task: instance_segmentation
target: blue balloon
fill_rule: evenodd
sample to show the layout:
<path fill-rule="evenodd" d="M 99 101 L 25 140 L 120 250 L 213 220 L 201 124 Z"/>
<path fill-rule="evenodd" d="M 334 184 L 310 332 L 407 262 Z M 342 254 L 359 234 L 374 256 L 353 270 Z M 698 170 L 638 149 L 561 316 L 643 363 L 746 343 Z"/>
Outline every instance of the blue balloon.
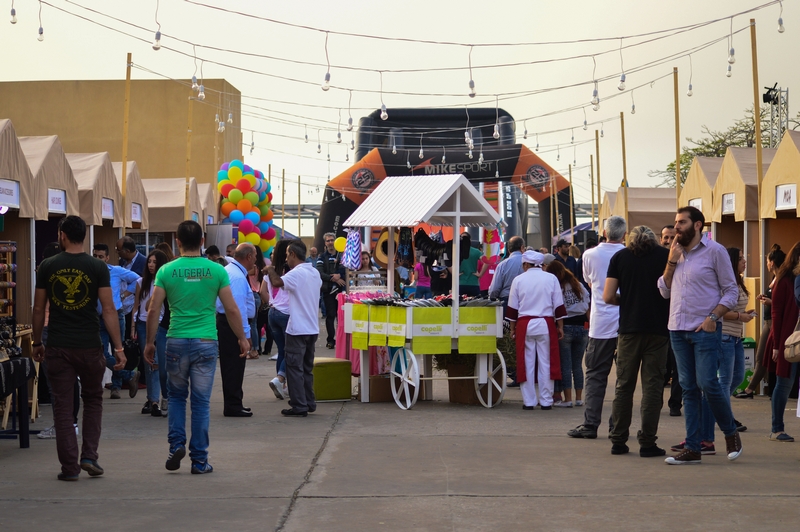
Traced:
<path fill-rule="evenodd" d="M 271 190 L 271 185 L 267 180 L 266 185 L 266 191 L 268 194 Z"/>
<path fill-rule="evenodd" d="M 241 210 L 237 209 L 235 209 L 230 213 L 229 217 L 231 221 L 234 225 L 238 225 L 245 217 Z"/>
<path fill-rule="evenodd" d="M 258 227 L 261 234 L 265 233 L 268 230 L 270 226 L 270 222 L 262 222 L 258 223 Z"/>
<path fill-rule="evenodd" d="M 260 216 L 254 212 L 251 211 L 244 215 L 244 219 L 250 220 L 254 225 L 258 225 L 260 222 Z"/>
<path fill-rule="evenodd" d="M 228 175 L 227 170 L 219 170 L 218 173 L 218 182 L 220 182 L 228 179 Z"/>
<path fill-rule="evenodd" d="M 267 192 L 265 191 L 263 192 L 261 192 L 259 196 L 259 203 L 263 202 L 266 198 L 267 196 Z"/>
<path fill-rule="evenodd" d="M 273 252 L 274 246 L 273 247 L 269 247 L 264 253 L 264 257 L 267 258 L 269 258 L 270 254 Z"/>
<path fill-rule="evenodd" d="M 238 167 L 244 174 L 244 165 L 241 160 L 233 159 L 229 164 L 229 168 L 232 167 Z"/>

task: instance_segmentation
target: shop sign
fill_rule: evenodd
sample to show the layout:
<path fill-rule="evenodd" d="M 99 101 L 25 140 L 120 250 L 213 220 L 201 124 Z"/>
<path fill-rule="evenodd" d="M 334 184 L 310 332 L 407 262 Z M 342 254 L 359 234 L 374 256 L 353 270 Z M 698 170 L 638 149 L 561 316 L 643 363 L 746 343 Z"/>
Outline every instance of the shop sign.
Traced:
<path fill-rule="evenodd" d="M 727 194 L 723 194 L 722 199 L 722 214 L 735 214 L 735 193 L 729 193 Z"/>
<path fill-rule="evenodd" d="M 452 335 L 452 325 L 448 323 L 446 324 L 414 324 L 412 327 L 412 337 L 445 337 L 450 338 Z"/>
<path fill-rule="evenodd" d="M 785 184 L 776 186 L 776 210 L 797 209 L 797 184 Z"/>
<path fill-rule="evenodd" d="M 191 216 L 191 220 L 197 222 L 199 222 L 199 216 L 197 212 L 192 211 Z"/>
<path fill-rule="evenodd" d="M 0 179 L 0 204 L 12 208 L 20 208 L 19 189 L 19 182 L 11 180 Z"/>
<path fill-rule="evenodd" d="M 102 218 L 107 219 L 114 219 L 114 200 L 107 198 L 102 198 L 101 209 L 101 214 Z"/>
<path fill-rule="evenodd" d="M 459 323 L 459 337 L 464 336 L 487 336 L 496 337 L 497 331 L 496 323 L 486 323 L 482 324 L 472 323 Z"/>
<path fill-rule="evenodd" d="M 688 203 L 689 206 L 697 208 L 697 209 L 702 211 L 702 199 L 700 198 L 696 198 L 694 199 L 690 199 Z"/>
<path fill-rule="evenodd" d="M 60 214 L 66 214 L 66 191 L 58 189 L 48 189 L 48 212 Z"/>
<path fill-rule="evenodd" d="M 137 222 L 142 223 L 142 206 L 137 203 L 131 203 L 131 222 Z"/>

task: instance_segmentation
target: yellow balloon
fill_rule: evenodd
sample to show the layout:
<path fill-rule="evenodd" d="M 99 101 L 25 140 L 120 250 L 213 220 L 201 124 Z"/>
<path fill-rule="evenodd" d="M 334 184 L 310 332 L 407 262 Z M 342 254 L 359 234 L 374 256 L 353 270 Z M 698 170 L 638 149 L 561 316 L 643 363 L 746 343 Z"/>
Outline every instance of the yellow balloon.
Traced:
<path fill-rule="evenodd" d="M 346 238 L 344 237 L 339 237 L 335 239 L 334 246 L 337 252 L 344 252 L 346 245 Z"/>
<path fill-rule="evenodd" d="M 222 190 L 222 187 L 227 184 L 233 184 L 228 180 L 224 180 L 219 182 L 218 183 L 218 189 L 221 193 Z"/>
<path fill-rule="evenodd" d="M 237 183 L 239 179 L 241 179 L 243 174 L 241 168 L 235 167 L 229 167 L 228 172 L 228 179 L 233 183 Z"/>
<path fill-rule="evenodd" d="M 243 177 L 250 183 L 251 187 L 254 187 L 256 184 L 256 180 L 255 176 L 251 174 L 248 174 Z"/>
<path fill-rule="evenodd" d="M 258 244 L 259 249 L 263 252 L 264 252 L 268 250 L 270 246 L 268 241 L 262 238 Z"/>
<path fill-rule="evenodd" d="M 261 239 L 260 235 L 254 232 L 250 233 L 245 237 L 246 241 L 254 245 L 260 244 L 259 243 Z"/>
<path fill-rule="evenodd" d="M 244 233 L 240 231 L 238 231 L 238 243 L 242 243 L 246 242 L 246 237 Z"/>

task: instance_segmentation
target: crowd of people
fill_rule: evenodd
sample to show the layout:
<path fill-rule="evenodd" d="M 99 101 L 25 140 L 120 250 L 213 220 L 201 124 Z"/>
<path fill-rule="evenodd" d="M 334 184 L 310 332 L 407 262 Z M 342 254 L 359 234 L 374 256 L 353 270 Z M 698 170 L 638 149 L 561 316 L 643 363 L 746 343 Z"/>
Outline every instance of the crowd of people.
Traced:
<path fill-rule="evenodd" d="M 138 393 L 140 376 L 138 369 L 126 369 L 125 340 L 137 343 L 142 354 L 147 396 L 141 413 L 169 419 L 166 470 L 177 471 L 188 450 L 193 475 L 213 472 L 208 459 L 210 400 L 218 359 L 225 417 L 249 417 L 254 414 L 244 401 L 243 382 L 246 362 L 277 347 L 276 376 L 268 383 L 276 398 L 290 402 L 281 415 L 302 418 L 316 410 L 312 375 L 321 310 L 329 349 L 335 348 L 339 293 L 347 289 L 348 275 L 335 248 L 335 234 L 325 233 L 322 254 L 298 240 L 280 239 L 269 262 L 252 243 L 230 244 L 222 257 L 216 245 L 203 249 L 203 229 L 194 221 L 183 221 L 177 228 L 178 257 L 162 242 L 145 257 L 127 236 L 115 243 L 121 264 L 110 264 L 108 245 L 94 244 L 91 257 L 83 252 L 87 225 L 76 215 L 61 219 L 58 242 L 48 245 L 37 275 L 33 314 L 33 358 L 43 362 L 52 397 L 54 426 L 38 434 L 42 438 L 55 438 L 63 480 L 77 480 L 82 469 L 92 476 L 103 475 L 97 451 L 101 429 L 104 374 L 111 370 L 110 399 L 118 399 L 124 385 L 132 398 Z M 584 422 L 567 433 L 572 438 L 597 439 L 609 375 L 616 363 L 616 385 L 608 426 L 612 455 L 627 454 L 636 382 L 641 378 L 641 426 L 637 433 L 640 457 L 666 456 L 656 442 L 665 384 L 670 386 L 669 415 L 685 416 L 686 440 L 671 447 L 677 454 L 666 459 L 668 465 L 699 464 L 703 455 L 715 454 L 714 427 L 718 425 L 724 436 L 728 460 L 735 460 L 743 453 L 739 433 L 747 428 L 734 418 L 731 397 L 744 379 L 744 325 L 756 317 L 756 310 L 746 308 L 751 295 L 742 278 L 746 263 L 740 249 L 723 247 L 703 233 L 705 221 L 699 209 L 679 208 L 674 226 L 663 227 L 659 236 L 646 226 L 630 228 L 620 216 L 607 218 L 599 244 L 590 244 L 585 252 L 562 240 L 551 250 L 526 248 L 521 236 L 508 239 L 504 260 L 490 259 L 471 246 L 469 233 L 461 234 L 462 258 L 458 291 L 471 297 L 487 296 L 501 300 L 517 351 L 517 365 L 509 373 L 521 392 L 524 410 L 584 407 Z M 756 296 L 767 316 L 758 347 L 756 371 L 745 390 L 733 397 L 750 400 L 767 372 L 774 373 L 771 441 L 794 441 L 785 431 L 783 414 L 798 368 L 782 357 L 785 342 L 794 329 L 800 304 L 800 241 L 786 254 L 776 246 L 769 255 L 768 267 L 774 276 L 767 293 Z M 420 298 L 447 292 L 451 264 L 436 268 L 419 261 L 406 269 L 405 280 Z M 382 283 L 368 250 L 350 283 Z M 78 448 L 78 408 L 83 401 L 83 444 Z M 191 434 L 186 431 L 187 399 L 191 402 Z"/>

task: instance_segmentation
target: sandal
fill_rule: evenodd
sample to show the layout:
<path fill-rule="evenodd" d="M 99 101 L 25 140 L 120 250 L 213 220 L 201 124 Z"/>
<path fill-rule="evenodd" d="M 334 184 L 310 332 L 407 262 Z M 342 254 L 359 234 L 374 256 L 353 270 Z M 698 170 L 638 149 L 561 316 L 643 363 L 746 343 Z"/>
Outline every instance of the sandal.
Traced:
<path fill-rule="evenodd" d="M 251 360 L 258 359 L 259 357 L 258 351 L 252 350 L 246 355 L 246 359 Z"/>

